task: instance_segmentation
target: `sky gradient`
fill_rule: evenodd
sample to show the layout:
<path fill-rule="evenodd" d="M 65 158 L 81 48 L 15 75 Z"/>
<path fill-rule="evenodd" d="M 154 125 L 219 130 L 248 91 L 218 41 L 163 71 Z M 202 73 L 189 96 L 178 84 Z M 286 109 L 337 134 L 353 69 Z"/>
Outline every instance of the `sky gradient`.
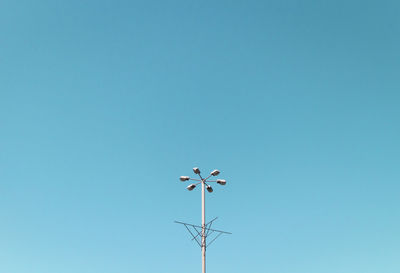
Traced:
<path fill-rule="evenodd" d="M 187 191 L 178 176 L 193 174 L 191 169 L 197 166 L 205 173 L 217 168 L 228 182 L 225 187 L 215 185 L 213 194 L 207 194 L 207 219 L 219 216 L 214 228 L 231 231 L 232 235 L 220 237 L 207 251 L 207 272 L 297 273 L 400 273 L 400 176 L 399 172 L 400 158 L 400 1 L 309 1 L 282 0 L 264 1 L 60 1 L 5 1 L 0 4 L 0 273 L 174 273 L 201 272 L 201 253 L 183 227 L 172 222 L 178 220 L 200 224 L 201 219 L 200 190 Z"/>

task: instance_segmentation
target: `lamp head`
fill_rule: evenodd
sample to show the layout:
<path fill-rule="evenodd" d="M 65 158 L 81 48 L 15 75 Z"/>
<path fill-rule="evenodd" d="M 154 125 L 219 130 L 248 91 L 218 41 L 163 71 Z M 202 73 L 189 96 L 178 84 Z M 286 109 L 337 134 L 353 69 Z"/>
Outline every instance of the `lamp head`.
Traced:
<path fill-rule="evenodd" d="M 196 174 L 200 174 L 200 171 L 198 167 L 194 167 L 196 168 L 193 168 L 193 172 Z"/>
<path fill-rule="evenodd" d="M 213 193 L 213 190 L 211 186 L 209 185 L 208 184 L 206 188 L 207 190 L 207 191 L 211 193 L 212 191 Z"/>
<path fill-rule="evenodd" d="M 222 179 L 217 179 L 217 181 L 216 182 L 221 185 L 226 185 L 226 180 Z"/>
<path fill-rule="evenodd" d="M 191 178 L 188 176 L 181 176 L 180 179 L 182 182 L 189 180 Z"/>
<path fill-rule="evenodd" d="M 194 184 L 189 185 L 187 188 L 190 192 L 191 191 L 197 186 Z"/>
<path fill-rule="evenodd" d="M 211 172 L 211 175 L 216 176 L 221 172 L 219 170 L 215 170 Z"/>

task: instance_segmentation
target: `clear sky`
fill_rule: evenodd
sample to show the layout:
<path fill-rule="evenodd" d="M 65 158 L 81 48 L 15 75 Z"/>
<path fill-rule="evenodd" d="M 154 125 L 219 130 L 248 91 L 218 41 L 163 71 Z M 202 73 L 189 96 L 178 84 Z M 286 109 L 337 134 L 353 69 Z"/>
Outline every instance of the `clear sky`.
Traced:
<path fill-rule="evenodd" d="M 214 192 L 207 195 L 207 219 L 219 216 L 214 228 L 231 231 L 233 235 L 220 237 L 208 250 L 208 272 L 258 273 L 400 273 L 400 106 L 400 2 L 396 0 L 362 0 L 312 1 L 308 0 L 222 1 L 35 0 L 2 0 L 0 4 L 0 273 L 184 273 L 201 271 L 201 253 L 183 227 L 172 222 L 178 220 L 200 224 L 201 219 L 200 190 L 187 191 L 178 176 L 193 174 L 191 168 L 197 166 L 205 173 L 217 168 L 228 182 L 226 187 L 216 185 Z"/>

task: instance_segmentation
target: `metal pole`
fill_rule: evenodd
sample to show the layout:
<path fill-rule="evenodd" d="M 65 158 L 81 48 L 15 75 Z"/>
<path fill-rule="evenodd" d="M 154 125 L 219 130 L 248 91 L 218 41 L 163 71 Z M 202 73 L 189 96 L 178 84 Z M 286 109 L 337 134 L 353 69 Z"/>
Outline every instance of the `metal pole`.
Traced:
<path fill-rule="evenodd" d="M 202 249 L 202 273 L 205 273 L 206 271 L 206 266 L 205 262 L 206 256 L 206 239 L 205 220 L 205 183 L 203 179 L 202 182 L 202 235 L 202 241 L 201 245 Z"/>
<path fill-rule="evenodd" d="M 192 236 L 192 240 L 195 240 L 202 249 L 202 273 L 206 273 L 206 250 L 207 246 L 206 241 L 207 236 L 212 233 L 215 232 L 219 233 L 215 238 L 211 240 L 210 244 L 218 237 L 223 233 L 230 234 L 231 233 L 213 229 L 210 228 L 212 223 L 216 218 L 212 220 L 206 225 L 205 206 L 205 190 L 209 191 L 210 193 L 214 191 L 211 186 L 205 183 L 211 182 L 215 182 L 221 185 L 225 185 L 226 181 L 222 179 L 212 180 L 207 180 L 212 176 L 216 176 L 221 172 L 218 170 L 213 170 L 205 179 L 201 175 L 198 167 L 193 168 L 193 172 L 198 175 L 200 179 L 191 178 L 188 176 L 181 176 L 180 179 L 182 182 L 190 180 L 197 182 L 193 184 L 191 184 L 186 188 L 191 192 L 197 185 L 201 183 L 202 189 L 201 188 L 202 202 L 202 221 L 201 226 L 180 222 L 174 221 L 177 223 L 185 225 L 187 229 Z M 195 236 L 187 226 L 191 227 L 196 235 Z M 198 229 L 201 228 L 201 235 Z M 199 241 L 199 237 L 201 237 L 201 242 Z"/>

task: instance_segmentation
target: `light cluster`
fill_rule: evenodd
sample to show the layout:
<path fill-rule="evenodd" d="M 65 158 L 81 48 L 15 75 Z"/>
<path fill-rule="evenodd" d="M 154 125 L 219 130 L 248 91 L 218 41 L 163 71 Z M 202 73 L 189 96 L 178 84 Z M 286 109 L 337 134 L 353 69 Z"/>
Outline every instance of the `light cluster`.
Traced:
<path fill-rule="evenodd" d="M 192 191 L 198 184 L 203 183 L 206 185 L 206 188 L 209 193 L 213 192 L 213 188 L 209 185 L 206 183 L 210 183 L 215 182 L 221 185 L 226 185 L 226 180 L 222 179 L 212 180 L 207 180 L 212 176 L 217 176 L 221 173 L 220 172 L 219 170 L 215 170 L 211 172 L 209 176 L 205 178 L 202 177 L 199 168 L 195 167 L 194 169 L 193 167 L 193 172 L 198 175 L 200 179 L 197 179 L 191 178 L 188 176 L 181 176 L 180 179 L 183 182 L 191 180 L 194 181 L 199 181 L 199 182 L 192 184 L 191 184 L 186 188 L 190 191 Z"/>

